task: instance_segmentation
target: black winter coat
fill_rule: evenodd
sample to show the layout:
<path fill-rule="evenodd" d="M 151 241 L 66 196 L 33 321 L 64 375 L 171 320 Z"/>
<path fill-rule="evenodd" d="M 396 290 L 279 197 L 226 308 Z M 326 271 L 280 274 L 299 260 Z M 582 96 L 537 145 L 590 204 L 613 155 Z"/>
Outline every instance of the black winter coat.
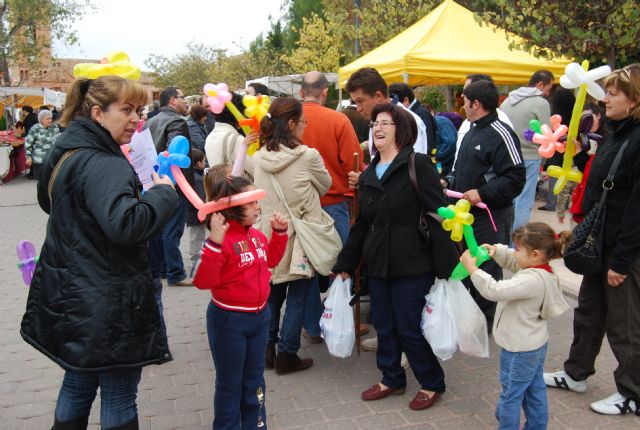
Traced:
<path fill-rule="evenodd" d="M 608 125 L 611 130 L 604 142 L 599 145 L 592 163 L 582 204 L 582 212 L 587 214 L 600 198 L 602 194 L 602 184 L 607 175 L 615 157 L 625 140 L 630 139 L 614 178 L 614 187 L 608 193 L 606 203 L 606 212 L 604 222 L 604 235 L 605 247 L 613 250 L 613 257 L 609 267 L 619 274 L 628 274 L 630 264 L 640 256 L 640 121 L 628 118 L 621 121 L 608 120 Z"/>
<path fill-rule="evenodd" d="M 511 207 L 515 198 L 522 192 L 526 181 L 526 169 L 523 163 L 523 158 L 518 137 L 511 127 L 499 120 L 496 112 L 492 112 L 477 120 L 465 136 L 461 144 L 455 164 L 455 170 L 447 177 L 451 190 L 463 192 L 473 189 L 477 189 L 482 201 L 492 210 Z M 472 213 L 480 210 L 474 207 Z"/>
<path fill-rule="evenodd" d="M 65 133 L 61 134 L 43 162 L 42 177 L 38 184 L 38 201 L 43 210 L 49 214 L 46 235 L 29 292 L 25 314 L 22 321 L 21 334 L 26 341 L 65 369 L 79 371 L 100 371 L 162 363 L 171 360 L 166 335 L 161 329 L 147 257 L 147 239 L 160 232 L 177 208 L 177 194 L 169 185 L 156 185 L 140 196 L 137 176 L 109 132 L 91 120 L 83 117 L 73 120 Z M 64 153 L 79 148 L 63 163 L 53 183 L 51 202 L 48 193 L 48 183 L 55 165 Z"/>
<path fill-rule="evenodd" d="M 376 155 L 372 162 L 360 176 L 358 186 L 359 214 L 350 231 L 349 238 L 339 256 L 333 272 L 350 272 L 356 267 L 362 257 L 367 266 L 368 275 L 385 279 L 403 277 L 417 277 L 433 271 L 437 268 L 445 266 L 444 270 L 438 270 L 438 276 L 449 276 L 457 261 L 455 246 L 438 224 L 430 225 L 432 242 L 429 246 L 419 233 L 418 224 L 421 207 L 418 197 L 409 180 L 408 163 L 409 155 L 414 151 L 411 146 L 402 149 L 392 162 L 382 177 L 378 179 L 375 171 L 380 155 Z M 426 210 L 435 212 L 438 207 L 447 205 L 437 172 L 431 160 L 425 154 L 416 154 L 415 162 L 418 185 L 421 195 L 422 205 Z M 434 256 L 442 261 L 434 261 Z"/>

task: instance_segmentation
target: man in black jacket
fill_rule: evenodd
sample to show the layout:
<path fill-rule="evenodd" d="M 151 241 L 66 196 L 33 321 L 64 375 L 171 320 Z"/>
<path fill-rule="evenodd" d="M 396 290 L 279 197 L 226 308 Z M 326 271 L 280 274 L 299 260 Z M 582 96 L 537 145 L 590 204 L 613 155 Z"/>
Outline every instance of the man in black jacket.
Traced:
<path fill-rule="evenodd" d="M 497 243 L 508 244 L 513 220 L 513 199 L 521 193 L 526 180 L 526 170 L 524 166 L 518 138 L 512 128 L 498 119 L 497 109 L 499 96 L 497 88 L 493 82 L 485 80 L 479 80 L 468 85 L 463 91 L 464 105 L 468 120 L 472 123 L 471 130 L 464 136 L 455 165 L 455 170 L 447 178 L 450 189 L 461 192 L 472 205 L 471 212 L 475 218 L 473 226 L 478 243 Z M 472 288 L 474 297 L 487 318 L 488 326 L 492 326 L 496 303 L 487 301 Z M 502 269 L 491 259 L 481 267 L 498 280 L 502 279 Z M 497 230 L 496 232 L 486 211 L 472 206 L 483 201 L 491 210 Z"/>
<path fill-rule="evenodd" d="M 160 113 L 147 121 L 145 127 L 150 130 L 157 152 L 166 150 L 174 137 L 183 136 L 190 140 L 189 130 L 187 123 L 183 116 L 187 112 L 185 99 L 182 91 L 174 87 L 167 87 L 160 94 Z M 167 282 L 169 286 L 192 286 L 186 274 L 180 248 L 180 240 L 183 234 L 186 220 L 186 208 L 190 203 L 178 189 L 179 198 L 178 207 L 172 218 L 165 226 L 163 233 L 164 258 L 166 265 Z M 183 171 L 186 179 L 193 186 L 194 178 L 193 167 L 191 166 Z"/>

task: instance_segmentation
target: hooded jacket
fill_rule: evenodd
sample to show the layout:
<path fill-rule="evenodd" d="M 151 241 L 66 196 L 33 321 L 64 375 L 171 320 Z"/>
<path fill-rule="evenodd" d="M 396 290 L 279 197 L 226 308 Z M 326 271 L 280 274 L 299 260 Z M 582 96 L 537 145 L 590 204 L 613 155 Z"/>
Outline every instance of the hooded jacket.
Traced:
<path fill-rule="evenodd" d="M 538 152 L 539 145 L 527 140 L 524 136 L 524 131 L 529 128 L 529 121 L 536 119 L 542 124 L 550 125 L 550 107 L 549 103 L 543 96 L 542 91 L 535 87 L 521 87 L 516 90 L 510 92 L 508 97 L 503 102 L 500 108 L 509 118 L 520 141 L 524 160 L 538 160 L 541 158 Z"/>
<path fill-rule="evenodd" d="M 558 275 L 541 268 L 530 268 L 520 269 L 517 265 L 514 255 L 515 251 L 502 244 L 497 244 L 494 259 L 500 266 L 515 273 L 513 277 L 507 280 L 497 281 L 489 274 L 480 269 L 471 274 L 471 280 L 478 291 L 484 297 L 489 300 L 498 302 L 495 314 L 493 329 L 493 335 L 497 344 L 509 352 L 523 352 L 535 350 L 543 346 L 549 340 L 548 325 L 547 320 L 558 316 L 567 311 L 569 307 L 562 294 Z"/>
<path fill-rule="evenodd" d="M 38 184 L 38 200 L 41 207 L 49 216 L 46 235 L 30 288 L 20 333 L 26 341 L 65 369 L 79 371 L 102 371 L 162 363 L 171 360 L 165 332 L 161 329 L 159 311 L 156 305 L 147 256 L 147 240 L 160 232 L 177 208 L 177 195 L 170 185 L 156 185 L 140 196 L 140 185 L 135 172 L 108 131 L 89 118 L 80 117 L 73 120 L 67 130 L 59 136 L 43 163 L 42 177 Z M 48 187 L 54 167 L 65 152 L 78 149 L 61 166 L 53 183 L 50 201 Z"/>
<path fill-rule="evenodd" d="M 271 227 L 268 220 L 274 212 L 278 212 L 290 219 L 289 213 L 275 191 L 271 178 L 273 174 L 282 189 L 288 205 L 292 212 L 298 217 L 305 220 L 315 222 L 323 222 L 320 196 L 325 194 L 331 185 L 331 178 L 318 151 L 301 144 L 292 149 L 280 144 L 278 151 L 270 151 L 264 146 L 254 154 L 254 182 L 257 187 L 265 190 L 267 194 L 265 199 L 260 202 L 261 208 L 261 219 L 254 225 L 267 236 L 271 236 Z M 276 284 L 302 279 L 304 275 L 291 273 L 292 260 L 294 256 L 293 250 L 296 245 L 296 234 L 289 222 L 287 246 L 283 258 L 274 270 L 272 280 Z"/>

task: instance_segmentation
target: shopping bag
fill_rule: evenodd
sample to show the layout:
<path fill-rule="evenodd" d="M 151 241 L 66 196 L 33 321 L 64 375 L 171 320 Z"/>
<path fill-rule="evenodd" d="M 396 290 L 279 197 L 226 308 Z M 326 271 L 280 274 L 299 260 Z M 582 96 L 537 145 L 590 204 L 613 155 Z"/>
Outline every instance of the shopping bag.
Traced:
<path fill-rule="evenodd" d="M 489 345 L 486 318 L 467 290 L 461 282 L 449 279 L 446 283 L 447 297 L 448 302 L 455 320 L 455 324 L 457 336 L 458 347 L 461 352 L 468 355 L 485 358 L 489 357 Z"/>
<path fill-rule="evenodd" d="M 453 356 L 457 349 L 457 337 L 455 323 L 447 298 L 446 280 L 437 279 L 436 280 L 430 291 L 425 297 L 426 302 L 422 314 L 421 329 L 423 334 L 436 356 L 443 360 L 449 359 Z"/>
<path fill-rule="evenodd" d="M 322 337 L 324 338 L 330 354 L 336 357 L 345 358 L 350 356 L 355 342 L 355 336 L 354 317 L 352 309 L 349 303 L 351 298 L 350 291 L 351 282 L 350 279 L 343 280 L 338 274 L 329 289 L 329 292 L 324 304 L 324 311 L 319 323 Z"/>

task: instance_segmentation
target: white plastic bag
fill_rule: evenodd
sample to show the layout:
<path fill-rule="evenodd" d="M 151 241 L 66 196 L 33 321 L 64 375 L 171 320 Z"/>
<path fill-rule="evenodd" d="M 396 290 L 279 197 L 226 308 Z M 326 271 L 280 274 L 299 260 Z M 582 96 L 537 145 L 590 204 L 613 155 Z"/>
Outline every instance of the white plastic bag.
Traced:
<path fill-rule="evenodd" d="M 447 297 L 452 313 L 454 317 L 457 335 L 458 346 L 461 352 L 468 355 L 485 358 L 489 357 L 489 345 L 486 318 L 480 309 L 464 286 L 460 281 L 450 280 L 446 281 Z"/>
<path fill-rule="evenodd" d="M 453 356 L 457 349 L 457 337 L 455 324 L 447 298 L 446 280 L 437 279 L 429 292 L 425 297 L 426 302 L 422 314 L 421 329 L 424 336 L 430 345 L 435 355 L 443 360 L 449 359 Z"/>
<path fill-rule="evenodd" d="M 333 282 L 329 290 L 329 292 L 324 304 L 324 311 L 319 323 L 321 330 L 321 334 L 324 339 L 330 354 L 336 357 L 345 358 L 351 355 L 355 341 L 355 334 L 354 317 L 352 309 L 349 303 L 351 298 L 350 293 L 350 279 L 343 280 L 339 274 Z"/>

